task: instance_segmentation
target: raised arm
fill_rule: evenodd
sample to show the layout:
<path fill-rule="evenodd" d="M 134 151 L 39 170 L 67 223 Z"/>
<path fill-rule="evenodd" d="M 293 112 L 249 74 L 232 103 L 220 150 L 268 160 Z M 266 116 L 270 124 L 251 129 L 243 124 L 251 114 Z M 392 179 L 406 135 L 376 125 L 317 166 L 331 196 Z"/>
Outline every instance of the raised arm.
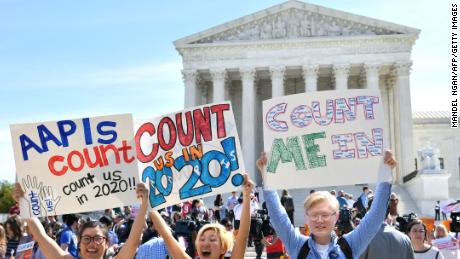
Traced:
<path fill-rule="evenodd" d="M 131 231 L 127 240 L 116 257 L 114 258 L 133 258 L 139 245 L 144 226 L 145 226 L 145 216 L 147 211 L 148 201 L 148 191 L 144 183 L 138 183 L 136 187 L 136 191 L 137 197 L 141 199 L 141 205 L 137 215 L 132 226 Z"/>
<path fill-rule="evenodd" d="M 384 159 L 384 163 L 380 166 L 378 174 L 378 184 L 376 188 L 376 193 L 371 208 L 355 230 L 345 235 L 345 238 L 352 249 L 353 253 L 360 254 L 364 251 L 380 228 L 385 216 L 391 191 L 391 184 L 392 178 L 390 170 L 396 166 L 396 162 L 392 156 L 391 151 L 386 151 Z"/>
<path fill-rule="evenodd" d="M 249 178 L 246 173 L 244 177 L 243 197 L 242 212 L 240 220 L 240 225 L 233 250 L 232 251 L 232 259 L 235 258 L 237 259 L 244 258 L 245 251 L 246 249 L 246 245 L 249 233 L 251 220 L 250 217 L 250 196 L 254 186 L 254 184 Z"/>
<path fill-rule="evenodd" d="M 45 230 L 40 222 L 37 218 L 30 218 L 26 220 L 28 227 L 29 232 L 32 236 L 34 240 L 38 243 L 42 251 L 46 258 L 67 259 L 73 259 L 72 255 L 67 252 L 62 250 L 59 246 L 52 238 L 47 235 Z M 16 183 L 12 194 L 14 200 L 18 202 L 20 198 L 24 197 L 24 193 L 19 183 Z"/>
<path fill-rule="evenodd" d="M 276 191 L 263 190 L 263 193 L 266 204 L 272 225 L 285 246 L 289 254 L 294 258 L 300 250 L 304 243 L 306 242 L 307 238 L 303 236 L 298 232 L 296 232 L 293 225 L 292 225 L 284 207 L 282 207 L 279 196 Z M 262 153 L 260 157 L 257 161 L 257 166 L 260 172 L 263 180 L 265 175 L 265 170 L 267 162 L 267 158 L 265 153 Z"/>
<path fill-rule="evenodd" d="M 170 257 L 176 259 L 191 259 L 189 255 L 185 252 L 177 241 L 173 236 L 169 227 L 161 216 L 156 210 L 152 209 L 149 214 L 150 218 L 153 223 L 155 228 L 159 233 L 163 239 L 165 243 L 168 250 Z"/>

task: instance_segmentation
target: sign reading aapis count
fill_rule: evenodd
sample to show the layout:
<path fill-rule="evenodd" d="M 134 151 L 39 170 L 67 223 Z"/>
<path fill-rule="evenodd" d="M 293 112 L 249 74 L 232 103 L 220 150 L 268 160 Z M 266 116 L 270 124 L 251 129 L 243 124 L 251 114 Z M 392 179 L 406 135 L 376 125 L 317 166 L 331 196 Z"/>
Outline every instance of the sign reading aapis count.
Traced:
<path fill-rule="evenodd" d="M 141 180 L 149 184 L 149 197 L 151 207 L 160 208 L 176 204 L 184 200 L 194 199 L 232 191 L 238 186 L 243 184 L 244 163 L 232 109 L 229 102 L 210 104 L 188 109 L 142 122 L 135 135 L 135 139 L 137 151 L 137 156 L 141 173 Z"/>
<path fill-rule="evenodd" d="M 319 187 L 324 186 L 349 185 L 375 182 L 377 178 L 377 172 L 385 150 L 388 133 L 384 132 L 384 117 L 382 100 L 378 90 L 357 89 L 355 90 L 311 92 L 307 93 L 285 96 L 264 101 L 263 106 L 264 123 L 263 127 L 264 137 L 264 149 L 267 153 L 268 161 L 265 180 L 265 187 L 271 189 Z"/>
<path fill-rule="evenodd" d="M 39 123 L 20 124 L 10 125 L 18 181 L 21 185 L 25 193 L 25 197 L 20 200 L 21 217 L 34 217 L 91 211 L 104 209 L 110 207 L 117 207 L 136 203 L 135 186 L 139 182 L 135 148 L 132 118 L 130 114 L 64 120 Z"/>

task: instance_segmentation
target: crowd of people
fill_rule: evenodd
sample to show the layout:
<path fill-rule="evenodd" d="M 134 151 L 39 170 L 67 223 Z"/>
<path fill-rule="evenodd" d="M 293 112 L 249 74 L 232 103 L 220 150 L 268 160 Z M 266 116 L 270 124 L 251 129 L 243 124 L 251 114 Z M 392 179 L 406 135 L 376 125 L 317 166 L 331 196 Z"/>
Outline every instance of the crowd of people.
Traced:
<path fill-rule="evenodd" d="M 257 257 L 260 259 L 265 248 L 267 258 L 399 258 L 442 258 L 450 256 L 439 251 L 434 244 L 441 240 L 451 239 L 458 248 L 457 238 L 441 223 L 430 233 L 425 224 L 414 215 L 406 216 L 398 215 L 398 196 L 391 192 L 391 176 L 387 171 L 381 169 L 375 193 L 367 187 L 363 187 L 363 193 L 354 201 L 353 196 L 342 191 L 312 191 L 305 201 L 303 206 L 306 225 L 296 228 L 294 224 L 295 201 L 287 190 L 283 190 L 281 198 L 276 191 L 264 190 L 260 194 L 254 191 L 254 185 L 246 175 L 242 193 L 233 192 L 225 200 L 221 194 L 216 196 L 213 205 L 207 209 L 202 199 L 188 201 L 159 210 L 148 211 L 148 192 L 145 184 L 139 184 L 136 189 L 137 194 L 141 201 L 140 207 L 130 207 L 107 209 L 94 219 L 84 214 L 68 214 L 60 217 L 52 216 L 39 219 L 35 218 L 22 220 L 15 208 L 4 224 L 0 224 L 0 258 L 15 258 L 20 241 L 25 237 L 30 237 L 36 241 L 33 251 L 33 258 L 217 258 L 243 258 L 247 247 L 254 246 Z M 257 166 L 263 179 L 265 174 L 266 158 L 265 153 L 257 160 Z M 387 153 L 384 159 L 386 165 L 394 168 L 395 162 L 391 153 Z M 18 183 L 14 192 L 14 197 L 17 201 L 24 195 Z M 266 201 L 260 204 L 261 197 Z"/>

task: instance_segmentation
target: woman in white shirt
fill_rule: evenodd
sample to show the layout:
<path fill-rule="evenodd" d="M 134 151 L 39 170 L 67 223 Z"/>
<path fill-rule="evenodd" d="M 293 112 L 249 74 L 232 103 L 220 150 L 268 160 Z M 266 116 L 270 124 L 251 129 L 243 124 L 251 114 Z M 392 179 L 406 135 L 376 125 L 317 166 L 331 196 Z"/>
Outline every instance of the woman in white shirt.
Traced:
<path fill-rule="evenodd" d="M 427 229 L 425 224 L 420 220 L 414 220 L 408 224 L 407 229 L 407 234 L 411 241 L 414 251 L 415 259 L 444 259 L 443 255 L 439 251 L 437 248 L 426 242 L 427 238 Z"/>

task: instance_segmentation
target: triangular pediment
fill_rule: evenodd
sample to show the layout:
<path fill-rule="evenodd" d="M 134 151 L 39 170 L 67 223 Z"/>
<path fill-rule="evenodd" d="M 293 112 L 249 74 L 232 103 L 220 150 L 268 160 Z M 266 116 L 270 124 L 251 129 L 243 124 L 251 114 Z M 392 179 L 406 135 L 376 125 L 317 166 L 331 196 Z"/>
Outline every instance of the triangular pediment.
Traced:
<path fill-rule="evenodd" d="M 408 27 L 336 10 L 306 3 L 297 1 L 289 1 L 258 12 L 186 37 L 178 40 L 173 43 L 178 47 L 199 44 L 252 41 L 275 40 L 297 39 L 319 37 L 340 37 L 366 35 L 380 35 L 413 34 L 418 35 L 420 30 Z"/>

